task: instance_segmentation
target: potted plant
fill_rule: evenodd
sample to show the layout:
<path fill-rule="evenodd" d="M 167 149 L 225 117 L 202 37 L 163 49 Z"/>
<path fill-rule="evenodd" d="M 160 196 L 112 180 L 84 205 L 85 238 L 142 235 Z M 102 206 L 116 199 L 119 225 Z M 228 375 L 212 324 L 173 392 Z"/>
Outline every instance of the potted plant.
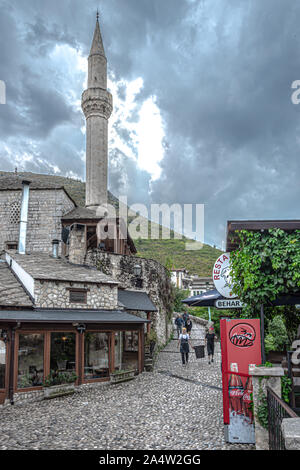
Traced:
<path fill-rule="evenodd" d="M 75 383 L 77 376 L 73 371 L 69 373 L 67 372 L 60 372 L 52 370 L 43 383 L 44 389 L 44 398 L 53 398 L 61 396 L 68 395 L 74 393 L 75 389 Z"/>
<path fill-rule="evenodd" d="M 124 370 L 126 369 L 120 369 L 122 370 L 118 370 L 111 373 L 110 376 L 111 383 L 115 384 L 118 383 L 134 379 L 135 375 L 135 371 L 134 369 L 130 369 Z"/>

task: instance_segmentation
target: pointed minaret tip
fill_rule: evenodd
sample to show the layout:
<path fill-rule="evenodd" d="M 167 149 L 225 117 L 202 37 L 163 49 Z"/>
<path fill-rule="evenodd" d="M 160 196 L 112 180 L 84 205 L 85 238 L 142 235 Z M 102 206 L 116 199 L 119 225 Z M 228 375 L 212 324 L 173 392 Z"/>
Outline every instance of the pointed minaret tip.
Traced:
<path fill-rule="evenodd" d="M 95 28 L 93 40 L 90 52 L 90 55 L 97 54 L 99 54 L 105 56 L 105 53 L 101 34 L 99 22 L 99 13 L 97 9 L 96 20 L 96 26 Z"/>

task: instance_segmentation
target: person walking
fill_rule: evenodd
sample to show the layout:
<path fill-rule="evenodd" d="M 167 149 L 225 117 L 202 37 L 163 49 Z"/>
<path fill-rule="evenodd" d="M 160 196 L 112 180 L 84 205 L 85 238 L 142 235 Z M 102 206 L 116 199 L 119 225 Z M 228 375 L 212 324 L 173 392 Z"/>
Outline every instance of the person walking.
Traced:
<path fill-rule="evenodd" d="M 214 362 L 214 346 L 215 336 L 214 328 L 212 327 L 210 327 L 208 332 L 206 335 L 206 341 L 208 358 L 209 362 L 208 362 L 209 364 Z"/>
<path fill-rule="evenodd" d="M 191 319 L 190 318 L 189 316 L 186 321 L 186 325 L 187 333 L 191 339 L 191 332 L 193 324 Z"/>
<path fill-rule="evenodd" d="M 179 337 L 178 342 L 178 348 L 180 345 L 180 351 L 182 359 L 182 365 L 184 366 L 185 364 L 188 365 L 189 356 L 190 348 L 189 349 L 190 344 L 190 340 L 189 336 L 185 327 L 182 330 L 182 332 Z"/>
<path fill-rule="evenodd" d="M 186 327 L 186 323 L 188 318 L 189 318 L 189 314 L 188 314 L 187 310 L 185 310 L 182 316 L 182 318 L 184 322 L 184 327 Z"/>
<path fill-rule="evenodd" d="M 175 320 L 175 324 L 177 329 L 178 338 L 179 340 L 179 336 L 182 332 L 182 330 L 184 323 L 184 322 L 180 314 L 178 314 Z"/>

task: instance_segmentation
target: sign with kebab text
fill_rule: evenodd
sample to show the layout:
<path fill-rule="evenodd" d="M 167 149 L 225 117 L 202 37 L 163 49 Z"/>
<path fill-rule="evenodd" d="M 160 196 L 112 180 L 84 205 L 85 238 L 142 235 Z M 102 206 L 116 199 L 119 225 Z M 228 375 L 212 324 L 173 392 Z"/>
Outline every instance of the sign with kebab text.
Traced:
<path fill-rule="evenodd" d="M 212 274 L 214 284 L 216 288 L 221 295 L 226 298 L 233 299 L 238 296 L 232 292 L 233 287 L 231 274 L 230 259 L 230 253 L 223 253 L 217 260 L 214 265 L 213 270 L 213 276 Z"/>

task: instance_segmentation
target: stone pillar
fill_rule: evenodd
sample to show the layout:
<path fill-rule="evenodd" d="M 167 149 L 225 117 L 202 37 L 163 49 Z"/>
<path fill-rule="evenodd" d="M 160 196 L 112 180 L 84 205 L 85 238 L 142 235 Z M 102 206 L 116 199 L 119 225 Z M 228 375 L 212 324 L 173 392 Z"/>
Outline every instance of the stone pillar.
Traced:
<path fill-rule="evenodd" d="M 69 262 L 72 263 L 82 265 L 84 264 L 86 253 L 86 231 L 84 225 L 74 224 L 71 229 L 70 233 L 69 242 Z"/>
<path fill-rule="evenodd" d="M 282 420 L 282 424 L 281 427 L 283 436 L 285 443 L 286 450 L 300 450 L 300 417 L 298 418 L 287 418 Z"/>
<path fill-rule="evenodd" d="M 258 419 L 257 412 L 258 408 L 262 403 L 261 396 L 266 397 L 267 393 L 266 386 L 270 387 L 281 399 L 281 378 L 284 374 L 284 371 L 282 367 L 255 367 L 251 372 L 253 383 L 253 396 L 254 412 L 255 428 L 256 450 L 269 450 L 269 439 L 268 430 L 263 427 L 260 423 Z"/>

